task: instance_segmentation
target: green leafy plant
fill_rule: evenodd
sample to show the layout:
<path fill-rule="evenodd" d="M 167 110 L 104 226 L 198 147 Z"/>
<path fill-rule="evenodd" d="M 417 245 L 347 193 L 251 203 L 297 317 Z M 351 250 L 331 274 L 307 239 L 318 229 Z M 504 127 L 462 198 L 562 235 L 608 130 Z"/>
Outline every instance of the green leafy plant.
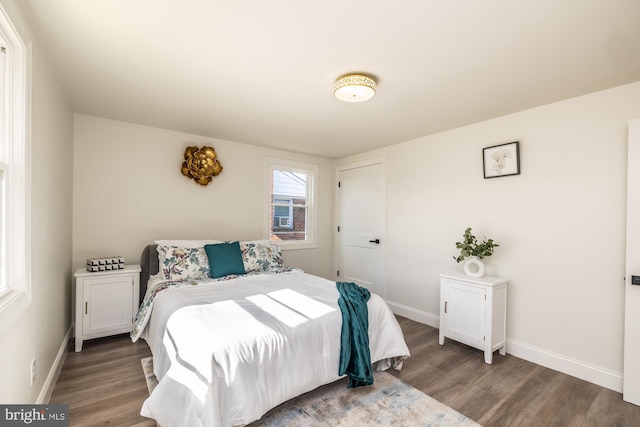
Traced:
<path fill-rule="evenodd" d="M 474 256 L 481 259 L 492 255 L 495 247 L 500 246 L 492 240 L 485 237 L 483 241 L 479 242 L 476 237 L 472 234 L 472 228 L 467 228 L 463 235 L 464 240 L 461 242 L 456 242 L 456 248 L 460 250 L 460 255 L 452 257 L 459 263 L 468 257 Z"/>

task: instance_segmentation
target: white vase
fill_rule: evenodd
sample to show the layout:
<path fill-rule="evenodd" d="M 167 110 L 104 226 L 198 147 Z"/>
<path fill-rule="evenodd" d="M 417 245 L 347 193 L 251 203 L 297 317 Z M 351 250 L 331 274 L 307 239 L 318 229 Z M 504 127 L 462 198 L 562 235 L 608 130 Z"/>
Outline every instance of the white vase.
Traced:
<path fill-rule="evenodd" d="M 483 262 L 475 256 L 471 256 L 464 262 L 463 267 L 464 272 L 467 276 L 476 278 L 480 278 L 484 276 L 485 272 L 485 266 Z"/>

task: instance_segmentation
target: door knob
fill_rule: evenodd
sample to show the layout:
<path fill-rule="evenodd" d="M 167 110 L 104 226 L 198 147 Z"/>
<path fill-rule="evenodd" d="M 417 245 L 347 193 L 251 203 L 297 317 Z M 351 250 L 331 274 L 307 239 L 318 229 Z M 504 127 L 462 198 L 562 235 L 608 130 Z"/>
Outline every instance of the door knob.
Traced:
<path fill-rule="evenodd" d="M 380 244 L 380 239 L 376 239 L 374 240 L 369 240 L 370 243 Z"/>

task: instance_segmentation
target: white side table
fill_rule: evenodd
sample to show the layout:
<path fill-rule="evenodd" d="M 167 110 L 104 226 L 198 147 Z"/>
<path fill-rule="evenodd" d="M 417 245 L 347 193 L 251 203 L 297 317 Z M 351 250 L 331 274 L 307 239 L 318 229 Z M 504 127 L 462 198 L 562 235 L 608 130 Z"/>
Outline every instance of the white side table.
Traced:
<path fill-rule="evenodd" d="M 124 269 L 100 272 L 89 272 L 84 269 L 78 269 L 75 273 L 75 351 L 80 353 L 84 340 L 130 332 L 133 324 L 133 320 L 138 308 L 139 296 L 139 284 L 141 267 L 137 265 L 126 265 Z"/>
<path fill-rule="evenodd" d="M 441 274 L 439 345 L 444 345 L 445 336 L 483 351 L 486 364 L 491 364 L 494 350 L 498 350 L 501 355 L 506 355 L 506 326 L 507 280 L 502 278 L 487 276 L 480 278 L 472 278 L 460 273 Z"/>

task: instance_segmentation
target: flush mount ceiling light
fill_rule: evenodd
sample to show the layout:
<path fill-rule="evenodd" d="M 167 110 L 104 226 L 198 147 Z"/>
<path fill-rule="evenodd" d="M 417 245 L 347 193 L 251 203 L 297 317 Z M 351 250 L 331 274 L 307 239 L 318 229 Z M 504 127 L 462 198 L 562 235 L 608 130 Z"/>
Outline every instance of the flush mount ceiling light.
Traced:
<path fill-rule="evenodd" d="M 368 76 L 361 74 L 350 74 L 340 78 L 335 82 L 334 89 L 334 94 L 339 100 L 347 102 L 360 102 L 369 100 L 375 95 L 376 89 L 376 83 L 374 79 Z"/>

